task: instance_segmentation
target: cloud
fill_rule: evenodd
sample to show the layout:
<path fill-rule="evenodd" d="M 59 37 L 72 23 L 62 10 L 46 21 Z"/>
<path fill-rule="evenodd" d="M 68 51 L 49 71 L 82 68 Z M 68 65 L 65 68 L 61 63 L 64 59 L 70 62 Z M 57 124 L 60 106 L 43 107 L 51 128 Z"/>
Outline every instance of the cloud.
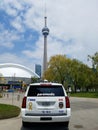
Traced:
<path fill-rule="evenodd" d="M 41 36 L 39 39 L 39 41 L 37 41 L 35 46 L 36 46 L 35 50 L 32 46 L 31 50 L 23 50 L 22 53 L 23 54 L 27 57 L 29 58 L 33 58 L 38 60 L 41 61 L 43 57 L 43 40 Z"/>
<path fill-rule="evenodd" d="M 48 11 L 49 17 L 47 18 L 52 20 L 50 22 L 48 19 L 48 25 L 50 25 L 50 35 L 56 37 L 54 38 L 63 40 L 64 42 L 59 43 L 60 42 L 56 41 L 57 43 L 54 43 L 53 39 L 50 41 L 52 42 L 51 44 L 52 46 L 50 47 L 51 49 L 53 45 L 54 44 L 56 52 L 56 48 L 59 50 L 62 50 L 62 52 L 68 55 L 71 55 L 71 57 L 75 57 L 80 60 L 84 62 L 86 62 L 87 56 L 89 54 L 94 54 L 97 50 L 98 52 L 98 47 L 97 43 L 98 39 L 98 15 L 95 13 L 98 11 L 98 7 L 95 5 L 98 4 L 98 3 L 96 0 L 92 1 L 93 0 L 88 1 L 80 0 L 76 0 L 64 1 L 62 0 L 60 3 L 58 1 L 55 1 L 55 5 L 50 1 L 50 3 L 51 9 L 49 6 L 49 13 Z M 69 39 L 74 39 L 74 41 L 71 45 L 70 42 L 66 46 L 66 41 Z M 55 6 L 56 7 L 54 9 L 53 6 Z M 58 51 L 59 54 L 60 51 Z M 61 4 L 59 5 L 57 4 Z"/>
<path fill-rule="evenodd" d="M 46 5 L 47 9 L 46 13 L 47 15 L 47 25 L 50 30 L 50 33 L 48 37 L 48 59 L 53 55 L 60 54 L 64 54 L 72 58 L 75 58 L 86 63 L 87 63 L 87 57 L 88 55 L 92 55 L 96 52 L 98 51 L 98 14 L 97 16 L 98 8 L 98 1 L 96 0 L 62 0 L 58 0 L 52 1 L 54 0 L 48 0 L 50 1 L 46 1 Z M 22 42 L 23 43 L 21 48 L 23 47 L 23 50 L 19 53 L 27 59 L 25 61 L 16 54 L 16 55 L 13 60 L 16 59 L 17 62 L 24 61 L 21 63 L 28 64 L 26 63 L 27 61 L 30 65 L 31 63 L 33 64 L 37 62 L 42 64 L 43 52 L 43 42 L 44 42 L 41 30 L 44 26 L 45 4 L 45 0 L 28 0 L 30 1 L 24 0 L 21 1 L 17 0 L 4 0 L 0 6 L 2 10 L 3 10 L 11 17 L 8 17 L 12 28 L 8 30 L 4 27 L 3 26 L 2 28 L 3 24 L 0 24 L 0 28 L 2 32 L 0 30 L 0 46 L 3 46 L 14 50 L 15 44 L 17 44 L 17 39 L 19 44 Z M 32 35 L 27 35 L 29 29 L 32 30 Z M 38 36 L 35 41 L 35 35 L 39 35 Z M 7 54 L 3 52 L 2 56 Z M 37 32 L 36 34 L 33 32 Z M 30 40 L 26 40 L 29 39 L 30 37 Z M 15 41 L 16 43 L 13 42 Z"/>
<path fill-rule="evenodd" d="M 21 17 L 17 16 L 12 22 L 11 20 L 11 25 L 19 32 L 24 32 L 24 27 Z"/>
<path fill-rule="evenodd" d="M 34 67 L 36 62 L 37 61 L 33 60 L 32 61 L 25 57 L 26 56 L 21 55 L 20 57 L 13 53 L 4 53 L 0 55 L 0 63 L 14 63 L 23 65 L 30 68 L 34 70 Z"/>
<path fill-rule="evenodd" d="M 13 41 L 17 40 L 18 38 L 17 34 L 16 34 L 12 31 L 13 32 L 3 29 L 0 33 L 0 46 L 3 46 L 7 48 L 11 49 L 15 46 L 14 45 Z"/>

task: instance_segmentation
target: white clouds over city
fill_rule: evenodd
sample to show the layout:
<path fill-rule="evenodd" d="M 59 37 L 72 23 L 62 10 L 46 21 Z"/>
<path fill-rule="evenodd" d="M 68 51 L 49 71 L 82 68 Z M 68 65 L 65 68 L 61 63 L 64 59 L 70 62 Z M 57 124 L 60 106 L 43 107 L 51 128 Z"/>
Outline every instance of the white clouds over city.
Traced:
<path fill-rule="evenodd" d="M 24 0 L 2 0 L 4 1 L 0 1 L 0 63 L 4 63 L 9 62 L 22 64 L 27 67 L 34 68 L 34 64 L 42 64 L 43 59 L 43 37 L 41 31 L 44 26 L 45 5 L 46 6 L 47 22 L 48 28 L 50 29 L 50 33 L 48 37 L 48 59 L 53 55 L 60 54 L 64 54 L 71 58 L 75 58 L 87 64 L 89 64 L 87 60 L 87 56 L 90 55 L 94 55 L 94 53 L 98 52 L 98 13 L 97 15 L 98 9 L 98 1 L 96 0 L 53 0 L 46 1 L 44 0 L 28 0 L 30 1 Z"/>

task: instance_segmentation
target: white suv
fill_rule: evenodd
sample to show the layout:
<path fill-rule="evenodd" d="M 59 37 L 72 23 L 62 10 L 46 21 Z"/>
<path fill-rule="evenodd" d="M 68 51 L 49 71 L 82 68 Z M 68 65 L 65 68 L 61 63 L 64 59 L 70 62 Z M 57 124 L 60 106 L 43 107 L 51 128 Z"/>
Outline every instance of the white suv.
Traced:
<path fill-rule="evenodd" d="M 62 84 L 54 83 L 47 83 L 41 82 L 43 83 L 34 83 L 29 85 L 25 94 L 25 95 L 23 99 L 21 112 L 22 114 L 22 120 L 23 126 L 26 126 L 28 122 L 29 123 L 62 123 L 67 127 L 68 127 L 69 122 L 71 114 L 71 111 L 69 99 L 64 88 Z"/>

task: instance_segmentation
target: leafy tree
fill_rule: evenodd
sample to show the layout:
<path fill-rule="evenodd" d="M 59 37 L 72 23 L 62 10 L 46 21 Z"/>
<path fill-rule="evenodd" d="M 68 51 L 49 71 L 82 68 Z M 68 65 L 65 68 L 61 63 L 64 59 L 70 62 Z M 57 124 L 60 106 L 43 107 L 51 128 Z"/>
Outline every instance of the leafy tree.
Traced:
<path fill-rule="evenodd" d="M 33 83 L 38 82 L 39 78 L 33 77 L 31 79 L 31 83 Z"/>
<path fill-rule="evenodd" d="M 55 55 L 57 56 L 52 56 L 48 64 L 48 70 L 45 72 L 44 77 L 45 78 L 49 80 L 53 81 L 57 82 L 55 81 L 62 83 L 63 85 L 65 81 L 68 73 L 68 66 L 70 62 L 70 59 L 66 58 L 66 56 L 64 55 Z"/>
<path fill-rule="evenodd" d="M 72 80 L 72 82 L 74 86 L 74 90 L 76 93 L 76 90 L 81 88 L 81 81 L 83 80 L 83 76 L 82 73 L 83 75 L 82 70 L 82 63 L 79 61 L 75 59 L 74 58 L 71 62 L 70 69 L 70 76 Z"/>
<path fill-rule="evenodd" d="M 93 76 L 94 74 L 93 86 L 95 86 L 96 89 L 98 89 L 98 52 L 97 52 L 92 56 L 88 55 L 88 58 L 91 60 L 92 64 L 92 69 L 94 73 Z"/>
<path fill-rule="evenodd" d="M 88 55 L 88 58 L 91 60 L 92 64 L 92 68 L 95 70 L 93 71 L 97 71 L 98 73 L 98 52 L 97 52 L 92 56 Z"/>
<path fill-rule="evenodd" d="M 73 59 L 72 62 L 71 66 L 71 70 L 70 75 L 71 75 L 74 87 L 74 89 L 75 93 L 77 89 L 79 89 L 83 91 L 87 91 L 92 88 L 96 86 L 94 84 L 97 82 L 94 82 L 95 78 L 94 73 L 91 68 L 79 61 L 75 59 Z"/>
<path fill-rule="evenodd" d="M 44 78 L 48 79 L 47 80 L 56 82 L 56 81 L 61 83 L 66 86 L 64 87 L 72 86 L 73 91 L 77 92 L 77 89 L 79 89 L 83 91 L 89 91 L 90 89 L 94 89 L 96 88 L 97 90 L 98 82 L 98 77 L 97 75 L 98 73 L 95 73 L 92 68 L 91 68 L 79 61 L 75 59 L 70 59 L 68 58 L 64 55 L 55 55 L 57 56 L 52 56 L 48 64 L 48 68 L 46 72 L 44 74 Z M 96 61 L 95 64 L 97 63 Z M 97 65 L 96 66 L 97 68 Z"/>

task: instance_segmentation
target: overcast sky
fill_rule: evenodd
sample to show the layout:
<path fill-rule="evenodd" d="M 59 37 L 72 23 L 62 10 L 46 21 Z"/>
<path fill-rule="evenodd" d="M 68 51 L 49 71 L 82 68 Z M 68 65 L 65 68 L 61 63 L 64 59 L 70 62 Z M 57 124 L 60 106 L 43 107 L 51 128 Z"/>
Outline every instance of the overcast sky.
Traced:
<path fill-rule="evenodd" d="M 42 33 L 42 29 L 44 26 L 45 6 L 46 4 L 47 25 L 50 30 L 50 33 L 48 37 L 48 61 L 51 56 L 58 54 L 64 54 L 68 57 L 71 58 L 75 58 L 81 61 L 86 64 L 90 64 L 87 60 L 87 56 L 90 55 L 94 55 L 97 51 L 98 53 L 98 0 L 0 0 L 0 63 L 15 63 L 23 65 L 30 68 L 34 70 L 34 65 L 37 64 L 41 64 L 42 66 L 43 56 L 43 45 L 44 41 Z"/>

